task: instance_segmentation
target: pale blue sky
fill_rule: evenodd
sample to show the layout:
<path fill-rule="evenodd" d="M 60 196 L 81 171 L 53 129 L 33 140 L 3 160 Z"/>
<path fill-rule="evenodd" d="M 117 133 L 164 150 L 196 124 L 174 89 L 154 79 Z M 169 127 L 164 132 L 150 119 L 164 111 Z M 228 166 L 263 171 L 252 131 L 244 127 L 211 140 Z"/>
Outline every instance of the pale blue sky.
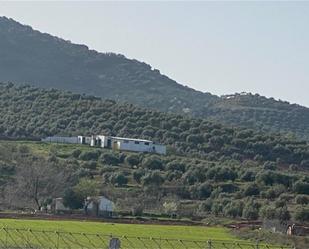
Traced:
<path fill-rule="evenodd" d="M 202 91 L 208 91 L 217 95 L 244 91 L 256 93 L 309 106 L 309 2 L 178 2 L 25 2 L 13 2 L 0 2 L 0 16 L 4 15 L 13 18 L 21 23 L 28 24 L 41 31 L 53 34 L 76 43 L 86 44 L 91 48 L 103 52 L 114 52 L 123 54 L 128 57 L 144 61 L 180 83 Z"/>

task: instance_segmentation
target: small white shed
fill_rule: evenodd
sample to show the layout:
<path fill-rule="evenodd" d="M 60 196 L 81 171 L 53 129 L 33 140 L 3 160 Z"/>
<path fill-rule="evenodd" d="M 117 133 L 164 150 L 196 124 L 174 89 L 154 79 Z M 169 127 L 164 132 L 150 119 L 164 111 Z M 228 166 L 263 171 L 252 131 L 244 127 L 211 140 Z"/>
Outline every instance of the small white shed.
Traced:
<path fill-rule="evenodd" d="M 114 203 L 110 200 L 103 196 L 97 196 L 95 197 L 88 197 L 89 203 L 87 207 L 88 212 L 94 215 L 101 216 L 108 216 L 108 217 L 112 216 L 112 214 L 114 210 Z"/>

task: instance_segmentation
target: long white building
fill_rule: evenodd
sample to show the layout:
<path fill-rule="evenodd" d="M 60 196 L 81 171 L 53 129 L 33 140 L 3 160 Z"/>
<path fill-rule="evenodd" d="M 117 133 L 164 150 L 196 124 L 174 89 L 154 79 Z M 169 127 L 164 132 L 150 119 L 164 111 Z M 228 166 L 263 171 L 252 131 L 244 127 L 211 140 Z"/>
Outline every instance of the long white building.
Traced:
<path fill-rule="evenodd" d="M 90 137 L 88 136 L 65 137 L 61 137 L 57 136 L 44 138 L 40 141 L 46 142 L 57 143 L 84 144 L 87 144 L 93 147 L 97 147 L 108 148 L 115 150 L 124 151 L 145 152 L 161 154 L 166 155 L 166 146 L 161 144 L 154 143 L 153 141 L 141 139 L 126 138 L 101 135 L 95 135 Z"/>
<path fill-rule="evenodd" d="M 95 135 L 97 136 L 92 136 L 91 139 L 90 145 L 95 147 L 110 148 L 114 150 L 127 151 L 141 152 L 145 152 L 161 154 L 166 154 L 166 146 L 164 145 L 154 143 L 153 141 L 141 139 L 137 139 L 118 137 L 109 136 L 101 135 Z"/>

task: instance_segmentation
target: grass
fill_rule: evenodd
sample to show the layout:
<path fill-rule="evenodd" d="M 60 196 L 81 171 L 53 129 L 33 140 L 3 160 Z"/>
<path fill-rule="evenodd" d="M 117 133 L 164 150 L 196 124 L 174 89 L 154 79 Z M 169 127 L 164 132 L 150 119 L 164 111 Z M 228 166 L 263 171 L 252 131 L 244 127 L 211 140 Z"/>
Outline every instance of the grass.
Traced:
<path fill-rule="evenodd" d="M 91 233 L 110 234 L 122 236 L 122 235 L 133 236 L 150 237 L 179 238 L 191 240 L 211 239 L 216 240 L 234 240 L 237 238 L 228 232 L 230 230 L 222 227 L 213 227 L 191 226 L 157 225 L 124 224 L 118 224 L 97 222 L 77 221 L 52 221 L 40 220 L 2 219 L 0 222 L 0 227 L 23 228 L 41 230 L 57 230 L 65 232 L 73 232 L 80 233 L 78 232 Z"/>
<path fill-rule="evenodd" d="M 249 249 L 255 248 L 255 243 L 249 243 L 248 240 L 238 240 L 236 236 L 232 234 L 228 228 L 220 227 L 157 225 L 122 224 L 82 221 L 49 221 L 45 220 L 9 219 L 0 219 L 0 246 L 8 247 L 53 248 L 107 248 L 112 235 L 121 240 L 121 248 L 147 249 L 170 249 L 175 248 L 179 249 L 190 248 L 194 249 L 203 248 L 235 248 L 236 240 L 242 249 Z M 284 247 L 260 244 L 259 249 L 278 249 Z M 209 246 L 207 240 L 212 240 L 212 247 Z M 95 234 L 101 234 L 100 236 Z"/>

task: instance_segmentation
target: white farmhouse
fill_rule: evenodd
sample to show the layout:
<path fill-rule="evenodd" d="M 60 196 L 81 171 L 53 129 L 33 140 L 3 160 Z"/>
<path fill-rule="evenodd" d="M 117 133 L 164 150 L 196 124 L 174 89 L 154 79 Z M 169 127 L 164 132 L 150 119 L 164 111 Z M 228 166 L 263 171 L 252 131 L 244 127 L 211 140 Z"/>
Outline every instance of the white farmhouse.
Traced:
<path fill-rule="evenodd" d="M 114 150 L 126 151 L 143 152 L 147 152 L 161 154 L 166 154 L 166 146 L 159 144 L 154 143 L 153 141 L 141 139 L 137 139 L 118 137 L 99 135 L 95 135 L 97 136 L 92 136 L 90 144 L 92 146 L 106 148 L 110 148 Z"/>
<path fill-rule="evenodd" d="M 88 203 L 84 205 L 87 205 L 87 209 L 89 213 L 90 214 L 98 216 L 106 216 L 111 217 L 114 210 L 114 203 L 110 200 L 103 196 L 99 196 L 95 197 L 88 197 L 87 200 Z"/>

